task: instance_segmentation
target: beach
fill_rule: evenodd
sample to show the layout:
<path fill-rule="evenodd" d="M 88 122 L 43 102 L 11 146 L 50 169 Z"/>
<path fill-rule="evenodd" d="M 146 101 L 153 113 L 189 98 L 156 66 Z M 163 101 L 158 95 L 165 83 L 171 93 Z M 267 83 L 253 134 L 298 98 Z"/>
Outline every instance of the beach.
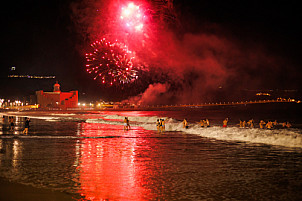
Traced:
<path fill-rule="evenodd" d="M 213 110 L 198 109 L 192 110 L 162 111 L 13 111 L 0 113 L 5 116 L 0 129 L 0 176 L 1 200 L 116 200 L 275 200 L 301 200 L 302 162 L 301 118 L 292 111 L 279 113 L 275 112 L 269 113 L 261 109 L 257 114 L 255 108 L 241 109 L 221 108 Z M 260 129 L 256 124 L 256 128 L 238 128 L 237 123 L 238 117 L 249 119 L 252 112 L 256 121 L 261 118 L 266 120 L 273 116 L 280 122 L 285 118 L 290 120 L 293 124 L 293 128 L 285 129 Z M 166 130 L 161 132 L 156 129 L 156 119 L 165 119 Z M 197 120 L 208 118 L 210 122 L 210 127 L 201 129 Z M 30 117 L 29 135 L 22 135 L 26 117 Z M 15 126 L 13 133 L 9 128 L 8 116 L 14 116 Z M 123 130 L 123 120 L 127 116 L 131 125 L 130 130 Z M 222 121 L 228 115 L 230 121 L 227 128 L 222 128 Z M 188 118 L 188 129 L 183 128 L 182 122 L 183 118 Z"/>

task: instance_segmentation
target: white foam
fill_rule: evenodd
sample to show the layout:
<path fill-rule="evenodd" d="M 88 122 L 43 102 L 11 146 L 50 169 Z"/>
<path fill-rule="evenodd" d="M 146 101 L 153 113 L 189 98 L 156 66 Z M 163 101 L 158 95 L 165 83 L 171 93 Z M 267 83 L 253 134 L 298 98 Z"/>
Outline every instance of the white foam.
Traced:
<path fill-rule="evenodd" d="M 291 130 L 286 129 L 274 130 L 266 130 L 257 128 L 251 129 L 243 129 L 235 127 L 224 128 L 220 127 L 200 128 L 194 128 L 189 129 L 183 132 L 195 134 L 205 137 L 215 138 L 216 139 L 223 140 L 242 141 L 254 143 L 260 143 L 290 147 L 298 147 L 302 148 L 302 135 L 298 132 Z"/>
<path fill-rule="evenodd" d="M 7 116 L 12 115 L 20 117 L 30 117 L 32 119 L 41 119 L 47 121 L 59 121 L 66 120 L 64 121 L 72 120 L 76 120 L 78 119 L 72 116 L 76 115 L 71 113 L 66 114 L 54 113 L 47 113 L 47 115 L 46 115 L 42 113 L 40 115 L 36 114 L 32 114 L 24 115 L 23 113 L 15 112 L 10 112 L 8 113 L 0 113 L 0 116 Z M 78 120 L 80 120 L 79 118 Z M 51 116 L 48 116 L 49 115 Z"/>
<path fill-rule="evenodd" d="M 99 123 L 103 124 L 118 125 L 123 125 L 123 122 L 117 121 L 109 121 L 102 119 L 88 119 L 87 118 L 86 123 Z"/>
<path fill-rule="evenodd" d="M 77 114 L 74 113 L 53 113 L 49 115 L 62 116 L 73 116 Z"/>
<path fill-rule="evenodd" d="M 148 117 L 150 116 L 128 116 L 129 121 L 140 122 L 148 123 L 152 123 L 156 122 L 156 120 L 160 118 L 163 119 L 167 119 L 167 117 L 162 117 L 152 116 Z M 103 115 L 104 119 L 119 120 L 123 120 L 125 117 L 124 116 L 116 115 Z"/>

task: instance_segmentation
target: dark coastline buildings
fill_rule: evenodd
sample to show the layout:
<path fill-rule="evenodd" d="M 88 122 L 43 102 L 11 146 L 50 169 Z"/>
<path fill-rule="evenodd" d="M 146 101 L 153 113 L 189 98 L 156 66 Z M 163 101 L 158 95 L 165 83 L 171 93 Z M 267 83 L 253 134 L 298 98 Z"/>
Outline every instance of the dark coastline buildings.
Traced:
<path fill-rule="evenodd" d="M 54 88 L 53 92 L 44 92 L 43 90 L 37 91 L 36 90 L 37 104 L 43 109 L 49 109 L 53 108 L 65 110 L 71 108 L 77 108 L 78 106 L 78 91 L 62 92 L 61 93 L 60 86 L 58 83 L 54 84 Z"/>

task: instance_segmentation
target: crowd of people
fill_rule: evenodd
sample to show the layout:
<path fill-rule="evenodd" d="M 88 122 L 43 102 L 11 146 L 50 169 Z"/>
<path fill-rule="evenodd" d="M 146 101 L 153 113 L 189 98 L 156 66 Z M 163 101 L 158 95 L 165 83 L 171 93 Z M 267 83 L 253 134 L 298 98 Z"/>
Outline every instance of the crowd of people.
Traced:
<path fill-rule="evenodd" d="M 278 123 L 277 120 L 273 121 L 268 121 L 266 122 L 262 120 L 260 120 L 259 124 L 259 128 L 262 129 L 266 129 L 283 128 L 290 128 L 293 126 L 288 122 Z M 240 127 L 238 128 L 255 128 L 255 123 L 253 119 L 252 119 L 248 121 L 243 120 L 243 122 L 240 118 L 239 123 L 240 124 L 236 124 Z M 228 121 L 227 119 L 223 121 L 223 127 L 227 127 L 227 121 Z"/>
<path fill-rule="evenodd" d="M 266 122 L 262 120 L 259 123 L 259 128 L 261 129 L 286 128 L 290 128 L 293 126 L 287 121 L 288 122 L 278 123 L 276 119 L 274 122 L 270 121 Z M 253 119 L 251 119 L 247 121 L 243 120 L 243 122 L 240 118 L 239 123 L 239 124 L 236 125 L 240 128 L 255 128 L 255 123 Z M 159 132 L 161 132 L 165 131 L 165 119 L 157 119 L 156 123 L 156 127 Z M 199 127 L 205 128 L 210 127 L 210 121 L 207 119 L 203 119 L 199 121 L 201 122 L 196 122 L 201 126 Z M 128 117 L 125 117 L 124 120 L 124 130 L 128 130 L 130 129 L 130 125 Z M 229 120 L 230 119 L 226 118 L 222 121 L 222 127 L 226 128 L 228 125 Z M 186 118 L 182 121 L 183 127 L 183 128 L 188 129 L 189 127 L 189 125 L 187 120 Z"/>
<path fill-rule="evenodd" d="M 203 128 L 210 127 L 210 123 L 208 119 L 202 119 L 204 120 L 200 120 L 199 125 L 200 123 L 200 127 L 205 127 Z"/>
<path fill-rule="evenodd" d="M 259 124 L 259 128 L 262 129 L 286 128 L 290 128 L 292 127 L 291 123 L 287 121 L 282 123 L 278 123 L 277 120 L 273 121 L 268 121 L 266 122 L 262 120 L 260 120 Z M 248 121 L 243 120 L 243 121 L 240 119 L 238 124 L 239 128 L 255 128 L 255 123 L 253 119 L 252 119 Z M 157 119 L 156 124 L 157 129 L 160 133 L 161 132 L 165 131 L 165 119 Z M 24 129 L 22 132 L 23 134 L 27 135 L 29 130 L 30 118 L 26 117 L 25 116 Z M 208 119 L 203 119 L 199 122 L 197 123 L 201 126 L 199 127 L 205 128 L 210 127 L 210 123 Z M 15 127 L 15 121 L 13 116 L 9 116 L 8 122 L 9 122 L 10 131 L 13 132 Z M 127 116 L 124 119 L 124 130 L 129 130 L 130 128 L 130 122 Z M 228 125 L 229 118 L 225 118 L 222 123 L 222 127 L 226 128 Z M 182 123 L 185 129 L 189 128 L 188 122 L 186 118 L 185 118 Z M 6 118 L 4 115 L 3 118 L 3 122 L 4 122 Z"/>
<path fill-rule="evenodd" d="M 292 127 L 291 123 L 287 121 L 282 123 L 278 123 L 277 120 L 273 121 L 268 121 L 266 122 L 262 120 L 259 123 L 259 128 L 262 129 L 284 128 L 290 128 Z M 236 125 L 239 126 L 239 128 L 255 128 L 255 123 L 253 119 L 251 119 L 247 121 L 243 120 L 239 120 L 239 124 Z M 199 123 L 200 127 L 201 127 L 205 128 L 210 126 L 210 123 L 208 119 L 201 119 Z M 222 121 L 222 127 L 226 128 L 228 125 L 229 120 L 230 119 L 226 118 Z M 182 123 L 183 123 L 183 128 L 189 128 L 187 119 L 185 118 Z"/>

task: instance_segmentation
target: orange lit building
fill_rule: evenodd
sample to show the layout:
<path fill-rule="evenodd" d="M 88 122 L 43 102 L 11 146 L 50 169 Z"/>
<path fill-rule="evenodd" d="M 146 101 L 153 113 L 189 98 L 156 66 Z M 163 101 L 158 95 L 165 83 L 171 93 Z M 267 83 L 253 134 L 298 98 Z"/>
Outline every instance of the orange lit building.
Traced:
<path fill-rule="evenodd" d="M 54 88 L 53 92 L 44 92 L 43 90 L 37 91 L 36 90 L 37 102 L 41 108 L 56 108 L 61 109 L 74 108 L 78 107 L 78 91 L 62 92 L 60 90 L 60 86 L 57 82 L 55 85 L 54 83 Z"/>

